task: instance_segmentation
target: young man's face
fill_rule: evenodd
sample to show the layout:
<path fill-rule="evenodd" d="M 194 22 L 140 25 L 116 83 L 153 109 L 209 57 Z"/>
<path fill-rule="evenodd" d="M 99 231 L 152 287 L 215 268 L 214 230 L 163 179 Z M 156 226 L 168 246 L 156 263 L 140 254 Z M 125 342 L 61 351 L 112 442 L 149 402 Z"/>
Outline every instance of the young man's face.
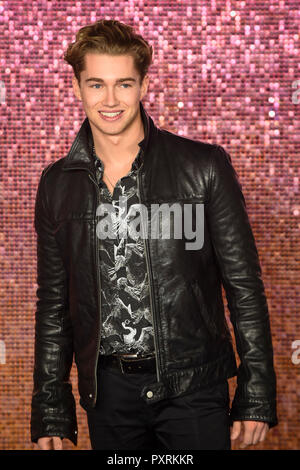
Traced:
<path fill-rule="evenodd" d="M 80 88 L 75 77 L 73 77 L 73 87 L 75 95 L 82 101 L 84 110 L 92 126 L 102 133 L 108 135 L 120 135 L 139 118 L 139 103 L 146 93 L 148 87 L 149 77 L 146 75 L 141 85 L 138 71 L 134 67 L 133 57 L 129 55 L 122 55 L 114 56 L 105 54 L 93 53 L 87 53 L 85 56 L 85 70 L 81 72 L 81 79 Z M 107 117 L 100 112 L 106 112 L 113 113 L 123 111 L 116 117 Z M 117 81 L 121 79 L 127 79 L 124 81 Z"/>

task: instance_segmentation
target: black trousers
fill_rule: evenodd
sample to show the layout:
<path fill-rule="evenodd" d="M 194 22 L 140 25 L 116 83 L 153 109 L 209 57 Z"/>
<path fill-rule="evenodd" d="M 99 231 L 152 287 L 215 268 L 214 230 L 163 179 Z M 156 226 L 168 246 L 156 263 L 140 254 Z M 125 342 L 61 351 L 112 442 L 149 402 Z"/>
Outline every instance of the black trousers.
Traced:
<path fill-rule="evenodd" d="M 122 374 L 122 372 L 110 367 L 104 369 L 100 366 L 98 370 L 98 396 L 95 408 L 87 411 L 87 417 L 92 450 L 214 450 L 220 449 L 230 450 L 229 390 L 228 381 L 193 392 L 176 398 L 166 399 L 147 405 L 139 395 L 143 386 L 156 380 L 156 375 L 151 373 Z"/>

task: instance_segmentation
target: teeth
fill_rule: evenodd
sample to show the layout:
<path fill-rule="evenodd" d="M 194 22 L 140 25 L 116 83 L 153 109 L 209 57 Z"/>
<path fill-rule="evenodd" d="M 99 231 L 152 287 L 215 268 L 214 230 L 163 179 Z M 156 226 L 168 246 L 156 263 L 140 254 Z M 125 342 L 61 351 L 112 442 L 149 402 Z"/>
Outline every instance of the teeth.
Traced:
<path fill-rule="evenodd" d="M 102 112 L 100 110 L 100 113 L 104 115 L 109 117 L 113 117 L 119 115 L 122 111 L 114 113 Z"/>

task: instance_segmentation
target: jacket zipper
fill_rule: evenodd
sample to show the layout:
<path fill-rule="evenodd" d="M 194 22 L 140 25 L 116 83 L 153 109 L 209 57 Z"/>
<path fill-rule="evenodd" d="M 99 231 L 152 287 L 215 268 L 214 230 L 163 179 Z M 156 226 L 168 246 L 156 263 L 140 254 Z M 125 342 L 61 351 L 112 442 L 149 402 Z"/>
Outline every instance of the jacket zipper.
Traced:
<path fill-rule="evenodd" d="M 95 392 L 93 402 L 93 406 L 95 406 L 97 397 L 97 371 L 99 355 L 100 352 L 101 334 L 102 319 L 101 318 L 101 283 L 100 279 L 99 256 L 99 240 L 96 232 L 96 259 L 97 281 L 97 291 L 98 295 L 99 313 L 99 326 L 98 330 L 97 351 L 97 355 L 94 373 L 95 379 Z M 97 203 L 96 212 L 100 202 L 100 190 L 98 184 L 91 175 L 89 172 L 89 177 L 96 186 L 97 190 Z"/>
<path fill-rule="evenodd" d="M 154 332 L 154 341 L 156 361 L 156 369 L 157 379 L 158 383 L 160 381 L 159 362 L 160 360 L 158 352 L 159 350 L 157 346 L 157 334 L 156 336 L 157 329 L 155 320 L 153 312 L 154 310 L 153 306 L 152 285 L 151 281 L 149 265 L 149 248 L 147 243 L 145 237 L 143 237 L 144 249 L 145 250 L 147 270 L 149 284 L 150 304 L 150 311 L 152 316 L 152 320 Z M 137 173 L 138 193 L 138 197 L 141 205 L 140 188 L 140 171 L 142 167 L 143 163 L 143 161 L 141 165 L 138 169 Z"/>

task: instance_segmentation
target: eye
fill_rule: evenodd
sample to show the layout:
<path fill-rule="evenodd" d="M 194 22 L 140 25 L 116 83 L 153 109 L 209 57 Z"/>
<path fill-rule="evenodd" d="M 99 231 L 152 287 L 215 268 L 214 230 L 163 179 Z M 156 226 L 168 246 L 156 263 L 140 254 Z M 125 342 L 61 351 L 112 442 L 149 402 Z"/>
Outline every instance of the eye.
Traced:
<path fill-rule="evenodd" d="M 121 87 L 126 87 L 125 89 L 127 89 L 127 87 L 132 87 L 131 86 L 130 84 L 121 84 Z M 91 88 L 103 86 L 100 84 L 94 84 L 90 86 Z M 100 88 L 95 88 L 98 89 Z"/>

